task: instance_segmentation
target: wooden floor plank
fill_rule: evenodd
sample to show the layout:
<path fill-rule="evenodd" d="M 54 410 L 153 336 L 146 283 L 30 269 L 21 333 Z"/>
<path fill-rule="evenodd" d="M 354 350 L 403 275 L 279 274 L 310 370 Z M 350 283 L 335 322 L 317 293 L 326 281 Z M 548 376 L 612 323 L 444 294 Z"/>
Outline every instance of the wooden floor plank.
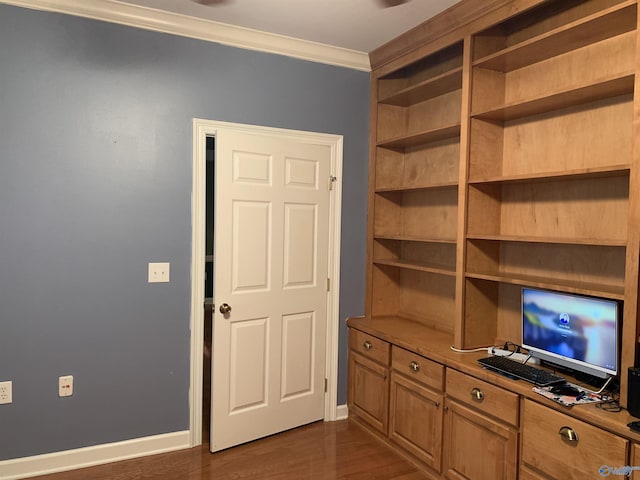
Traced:
<path fill-rule="evenodd" d="M 427 478 L 413 466 L 376 439 L 349 421 L 334 422 L 319 422 L 213 454 L 208 451 L 208 445 L 185 450 L 66 472 L 31 478 L 39 480 L 235 480 L 251 479 L 274 480 L 322 480 L 333 479 L 356 480 L 422 480 Z"/>

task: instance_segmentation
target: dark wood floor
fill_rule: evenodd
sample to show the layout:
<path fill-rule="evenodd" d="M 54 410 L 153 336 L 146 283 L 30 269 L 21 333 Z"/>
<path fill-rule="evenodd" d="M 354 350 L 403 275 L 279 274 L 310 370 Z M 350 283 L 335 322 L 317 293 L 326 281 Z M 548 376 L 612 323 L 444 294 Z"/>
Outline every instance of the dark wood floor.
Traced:
<path fill-rule="evenodd" d="M 348 421 L 326 423 L 319 422 L 214 454 L 209 453 L 207 445 L 186 450 L 44 476 L 32 477 L 41 480 L 215 480 L 261 479 L 266 480 L 312 480 L 338 479 L 361 480 L 420 480 L 427 479 L 417 469 L 359 427 Z"/>

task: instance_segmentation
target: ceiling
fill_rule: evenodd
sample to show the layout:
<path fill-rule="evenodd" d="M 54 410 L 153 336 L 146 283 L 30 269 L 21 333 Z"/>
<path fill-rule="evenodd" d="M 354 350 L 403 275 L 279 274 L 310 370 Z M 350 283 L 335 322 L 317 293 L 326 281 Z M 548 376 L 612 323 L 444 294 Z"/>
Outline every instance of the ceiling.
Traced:
<path fill-rule="evenodd" d="M 385 0 L 119 0 L 122 2 L 256 30 L 356 51 L 367 53 L 386 43 L 401 34 L 455 4 L 459 0 L 412 0 L 392 7 L 384 8 Z"/>

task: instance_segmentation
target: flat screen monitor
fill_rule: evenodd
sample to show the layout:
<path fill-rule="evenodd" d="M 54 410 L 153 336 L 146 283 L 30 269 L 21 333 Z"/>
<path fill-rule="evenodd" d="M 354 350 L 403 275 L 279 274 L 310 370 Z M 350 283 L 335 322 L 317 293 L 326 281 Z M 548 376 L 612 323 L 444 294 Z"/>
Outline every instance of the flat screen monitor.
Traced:
<path fill-rule="evenodd" d="M 533 356 L 545 361 L 601 378 L 618 375 L 620 312 L 619 303 L 615 300 L 530 288 L 522 288 L 522 344 Z"/>

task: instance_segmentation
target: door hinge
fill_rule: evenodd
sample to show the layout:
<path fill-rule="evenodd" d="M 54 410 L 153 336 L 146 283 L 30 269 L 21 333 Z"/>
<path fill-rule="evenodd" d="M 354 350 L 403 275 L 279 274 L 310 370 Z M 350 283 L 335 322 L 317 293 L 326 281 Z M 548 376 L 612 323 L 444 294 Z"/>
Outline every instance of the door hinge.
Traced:
<path fill-rule="evenodd" d="M 324 380 L 324 392 L 326 393 L 328 389 L 328 380 L 326 377 Z"/>
<path fill-rule="evenodd" d="M 330 278 L 327 278 L 327 285 L 326 283 L 327 288 L 327 292 L 331 291 L 330 290 Z"/>
<path fill-rule="evenodd" d="M 329 191 L 333 190 L 333 183 L 337 181 L 337 177 L 330 174 L 328 184 L 328 189 Z"/>

